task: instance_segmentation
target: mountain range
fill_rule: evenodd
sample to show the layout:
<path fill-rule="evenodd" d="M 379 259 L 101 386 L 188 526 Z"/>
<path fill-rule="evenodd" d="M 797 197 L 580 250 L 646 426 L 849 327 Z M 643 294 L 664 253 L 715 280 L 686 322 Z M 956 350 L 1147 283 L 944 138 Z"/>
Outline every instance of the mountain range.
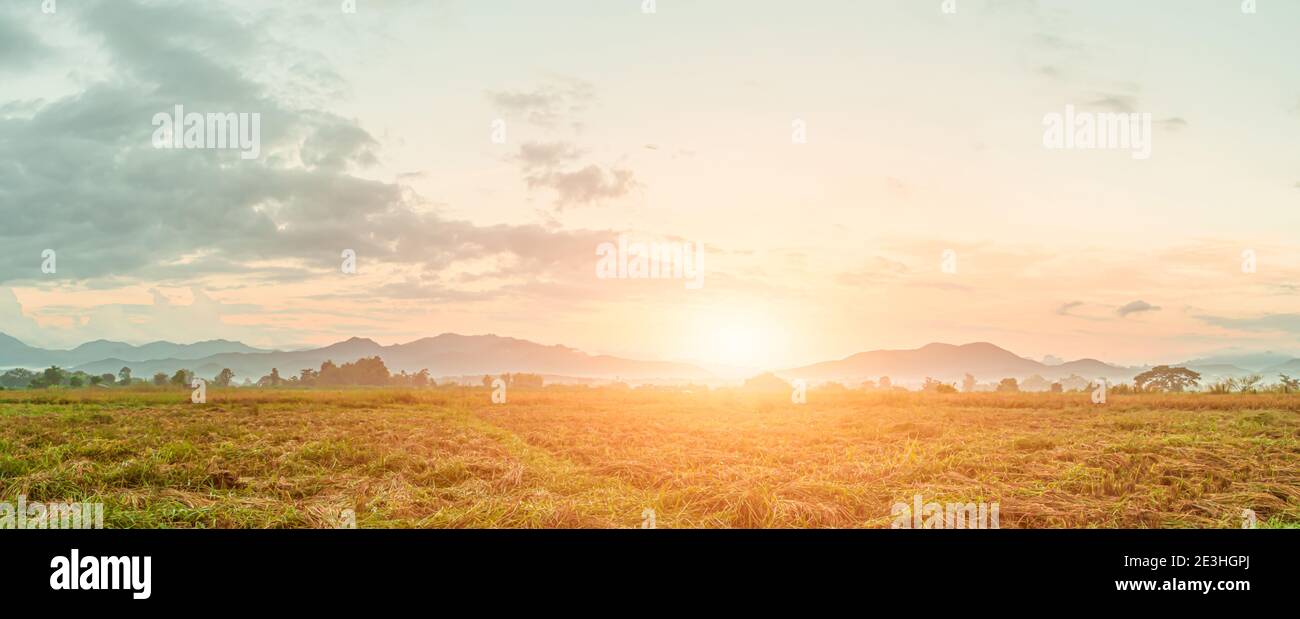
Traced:
<path fill-rule="evenodd" d="M 718 382 L 718 377 L 709 371 L 693 364 L 662 361 L 642 361 L 604 355 L 592 355 L 561 345 L 544 345 L 521 339 L 491 335 L 464 335 L 449 333 L 385 347 L 370 339 L 356 337 L 320 348 L 290 351 L 261 349 L 225 339 L 183 344 L 160 341 L 140 346 L 104 340 L 88 342 L 69 350 L 50 350 L 30 346 L 0 332 L 0 368 L 20 367 L 38 369 L 52 365 L 93 374 L 115 373 L 127 366 L 137 378 L 189 368 L 202 377 L 214 376 L 224 368 L 233 369 L 239 383 L 245 378 L 256 380 L 276 367 L 285 378 L 328 361 L 340 364 L 366 357 L 380 356 L 392 372 L 429 370 L 434 377 L 530 372 L 558 378 L 622 380 L 637 382 L 674 381 Z M 1089 358 L 1059 363 L 1046 363 L 1026 358 L 986 341 L 961 345 L 934 343 L 915 349 L 866 351 L 838 360 L 775 371 L 781 378 L 840 382 L 850 385 L 887 376 L 898 384 L 919 382 L 927 378 L 959 383 L 968 372 L 981 382 L 994 382 L 1009 377 L 1022 380 L 1036 375 L 1051 381 L 1074 377 L 1127 381 L 1150 367 L 1120 366 Z M 1254 354 L 1209 356 L 1176 364 L 1199 372 L 1209 381 L 1258 373 L 1270 379 L 1281 373 L 1300 376 L 1300 360 L 1281 353 L 1258 353 Z"/>
<path fill-rule="evenodd" d="M 9 336 L 0 334 L 0 366 L 36 369 L 53 365 L 93 374 L 116 373 L 123 367 L 129 367 L 135 377 L 149 376 L 157 372 L 172 373 L 181 368 L 192 370 L 201 377 L 214 376 L 224 368 L 233 369 L 239 383 L 244 378 L 255 380 L 276 368 L 287 378 L 306 368 L 316 369 L 327 360 L 339 364 L 367 357 L 381 357 L 391 372 L 417 372 L 426 368 L 435 376 L 499 374 L 505 372 L 526 372 L 562 376 L 645 381 L 654 380 L 710 380 L 713 374 L 691 364 L 657 361 L 640 361 L 602 355 L 590 355 L 562 345 L 548 346 L 520 339 L 490 335 L 467 336 L 449 333 L 385 347 L 370 339 L 356 337 L 321 348 L 293 351 L 261 350 L 236 342 L 217 340 L 186 345 L 159 342 L 138 347 L 118 342 L 94 341 L 66 351 L 33 348 Z"/>
<path fill-rule="evenodd" d="M 1049 380 L 1059 380 L 1074 376 L 1090 379 L 1106 378 L 1112 381 L 1128 381 L 1151 366 L 1130 367 L 1112 364 L 1089 358 L 1054 364 L 1045 363 L 1022 357 L 990 343 L 980 342 L 961 345 L 933 343 L 917 349 L 869 351 L 855 354 L 840 360 L 823 362 L 776 372 L 780 377 L 855 384 L 863 380 L 888 376 L 895 382 L 918 382 L 930 377 L 945 382 L 960 382 L 968 372 L 982 382 L 994 382 L 1008 377 L 1020 380 L 1036 375 Z M 1223 378 L 1236 378 L 1257 373 L 1273 379 L 1279 373 L 1300 374 L 1300 359 L 1269 353 L 1226 358 L 1210 357 L 1170 365 L 1186 367 L 1202 374 L 1203 379 L 1211 381 Z M 1249 368 L 1235 365 L 1232 361 L 1248 364 Z"/>
<path fill-rule="evenodd" d="M 178 344 L 162 341 L 136 346 L 121 342 L 97 340 L 82 344 L 70 350 L 50 350 L 29 346 L 13 337 L 0 333 L 0 367 L 18 367 L 39 368 L 54 365 L 67 368 L 104 359 L 113 358 L 131 362 L 139 362 L 160 359 L 196 360 L 222 353 L 257 353 L 272 352 L 225 340 L 213 340 L 187 344 Z"/>

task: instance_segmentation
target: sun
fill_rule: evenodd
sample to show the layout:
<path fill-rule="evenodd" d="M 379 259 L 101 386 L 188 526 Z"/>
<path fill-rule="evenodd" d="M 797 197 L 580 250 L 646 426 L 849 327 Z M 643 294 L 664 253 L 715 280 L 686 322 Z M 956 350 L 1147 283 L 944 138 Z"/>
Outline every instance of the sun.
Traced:
<path fill-rule="evenodd" d="M 718 328 L 711 339 L 712 357 L 719 362 L 735 365 L 746 365 L 755 363 L 764 352 L 762 344 L 762 335 L 754 328 L 744 325 L 729 325 Z"/>
<path fill-rule="evenodd" d="M 781 327 L 782 321 L 764 309 L 747 303 L 724 303 L 698 307 L 684 317 L 688 320 L 683 325 L 680 357 L 708 366 L 711 371 L 718 372 L 719 376 L 746 375 L 752 370 L 769 370 L 786 352 L 786 334 Z"/>

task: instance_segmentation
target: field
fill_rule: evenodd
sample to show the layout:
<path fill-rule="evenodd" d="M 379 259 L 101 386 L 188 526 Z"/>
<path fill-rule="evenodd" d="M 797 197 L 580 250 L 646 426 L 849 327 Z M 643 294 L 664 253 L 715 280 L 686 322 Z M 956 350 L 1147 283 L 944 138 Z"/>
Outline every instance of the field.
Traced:
<path fill-rule="evenodd" d="M 1092 406 L 1086 394 L 955 394 L 810 392 L 807 405 L 790 405 L 788 397 L 721 390 L 695 394 L 630 390 L 547 389 L 509 392 L 509 403 L 493 405 L 488 389 L 305 391 L 264 389 L 208 390 L 208 404 L 189 404 L 189 390 L 0 391 L 0 500 L 103 502 L 107 527 L 335 527 L 350 508 L 359 527 L 640 527 L 645 509 L 653 509 L 657 527 L 890 527 L 892 505 L 919 494 L 927 501 L 998 502 L 1001 527 L 1241 527 L 1243 509 L 1255 510 L 1260 527 L 1293 527 L 1300 523 L 1300 395 L 1113 394 L 1106 405 Z"/>

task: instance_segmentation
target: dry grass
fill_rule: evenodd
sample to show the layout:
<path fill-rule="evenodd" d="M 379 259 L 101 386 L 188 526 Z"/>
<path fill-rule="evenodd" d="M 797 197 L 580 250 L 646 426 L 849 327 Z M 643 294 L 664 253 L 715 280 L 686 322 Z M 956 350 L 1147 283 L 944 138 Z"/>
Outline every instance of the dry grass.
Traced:
<path fill-rule="evenodd" d="M 786 398 L 728 391 L 691 394 L 606 390 L 511 391 L 509 404 L 492 405 L 486 389 L 346 391 L 210 390 L 208 405 L 189 405 L 187 390 L 0 392 L 0 499 L 104 501 L 108 527 L 331 527 L 342 509 L 354 509 L 360 527 L 639 527 L 645 507 L 655 509 L 659 527 L 889 527 L 891 506 L 920 493 L 926 501 L 999 502 L 1002 527 L 1238 527 L 1243 509 L 1254 509 L 1263 526 L 1295 526 L 1300 517 L 1300 396 L 1206 394 L 1113 396 L 1107 406 L 1091 406 L 1085 394 L 915 394 L 811 393 L 808 405 L 794 406 Z"/>

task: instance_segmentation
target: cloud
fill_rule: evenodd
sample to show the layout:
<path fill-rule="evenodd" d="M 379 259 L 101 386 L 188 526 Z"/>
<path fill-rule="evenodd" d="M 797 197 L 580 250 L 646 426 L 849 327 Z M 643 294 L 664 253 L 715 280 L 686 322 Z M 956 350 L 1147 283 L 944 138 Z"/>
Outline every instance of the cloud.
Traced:
<path fill-rule="evenodd" d="M 1078 308 L 1085 304 L 1081 301 L 1073 301 L 1062 304 L 1056 311 L 1056 314 L 1069 316 L 1071 310 Z"/>
<path fill-rule="evenodd" d="M 1116 312 L 1119 316 L 1124 317 L 1134 314 L 1161 310 L 1160 306 L 1154 306 L 1142 300 L 1136 300 L 1118 308 Z"/>
<path fill-rule="evenodd" d="M 42 330 L 36 320 L 26 315 L 22 307 L 12 289 L 0 287 L 0 326 L 0 332 L 20 340 L 30 345 L 42 335 Z"/>
<path fill-rule="evenodd" d="M 0 121 L 0 210 L 7 218 L 0 230 L 0 282 L 82 282 L 92 286 L 119 286 L 138 281 L 184 285 L 209 276 L 238 276 L 243 282 L 304 280 L 338 272 L 340 250 L 352 249 L 372 264 L 406 265 L 431 273 L 487 255 L 507 254 L 512 269 L 541 268 L 566 241 L 565 235 L 534 226 L 481 226 L 445 218 L 428 208 L 428 203 L 402 186 L 350 174 L 351 169 L 375 163 L 379 142 L 358 123 L 321 109 L 305 108 L 278 98 L 255 76 L 257 44 L 270 39 L 257 23 L 238 23 L 229 13 L 197 2 L 156 5 L 125 0 L 90 4 L 87 10 L 68 12 L 89 38 L 102 40 L 102 58 L 115 69 L 75 94 L 34 105 L 27 115 Z M 233 151 L 154 149 L 151 143 L 153 114 L 171 111 L 177 103 L 192 111 L 262 113 L 262 158 L 244 161 Z M 590 167 L 572 172 L 542 170 L 532 184 L 554 188 L 561 204 L 581 204 L 626 194 L 636 184 L 628 170 Z M 541 93 L 550 108 L 572 109 L 590 89 L 573 81 Z M 539 164 L 558 164 L 577 149 L 534 145 L 522 155 Z M 57 251 L 58 273 L 48 276 L 40 271 L 42 249 Z M 277 44 L 273 53 L 290 57 L 294 51 Z M 590 253 L 594 244 L 582 241 L 582 253 Z"/>
<path fill-rule="evenodd" d="M 1086 104 L 1090 107 L 1099 108 L 1112 112 L 1119 113 L 1133 113 L 1137 111 L 1137 98 L 1127 95 L 1107 94 L 1103 94 Z"/>
<path fill-rule="evenodd" d="M 537 126 L 548 128 L 554 127 L 562 120 L 580 113 L 589 107 L 595 98 L 595 89 L 590 83 L 577 79 L 557 77 L 530 90 L 498 91 L 489 91 L 486 96 L 498 109 L 512 116 L 520 117 Z"/>
<path fill-rule="evenodd" d="M 26 313 L 11 289 L 0 287 L 0 331 L 33 346 L 67 348 L 88 341 L 102 338 L 140 343 L 161 340 L 192 342 L 213 339 L 241 340 L 246 342 L 277 343 L 301 341 L 308 333 L 291 328 L 243 325 L 225 319 L 263 310 L 256 305 L 223 303 L 213 298 L 199 287 L 190 287 L 192 300 L 188 303 L 176 303 L 156 289 L 150 289 L 151 303 L 108 303 L 89 308 L 61 306 L 46 306 L 41 310 L 47 324 L 40 324 Z"/>
<path fill-rule="evenodd" d="M 18 70 L 30 68 L 51 52 L 44 43 L 25 28 L 19 24 L 7 21 L 0 14 L 0 74 L 7 70 Z"/>
<path fill-rule="evenodd" d="M 379 144 L 369 133 L 354 125 L 339 123 L 327 123 L 312 133 L 302 145 L 300 155 L 302 162 L 308 167 L 332 172 L 345 171 L 351 166 L 370 166 L 378 162 L 375 152 Z"/>
<path fill-rule="evenodd" d="M 525 170 L 541 168 L 546 169 L 552 169 L 575 159 L 581 155 L 581 151 L 574 145 L 566 142 L 527 142 L 521 145 L 517 159 Z"/>
<path fill-rule="evenodd" d="M 1174 117 L 1164 120 L 1156 121 L 1157 125 L 1171 131 L 1177 131 L 1185 129 L 1191 125 L 1184 119 L 1180 117 Z"/>
<path fill-rule="evenodd" d="M 627 195 L 640 186 L 631 170 L 620 168 L 604 169 L 596 165 L 589 165 L 581 169 L 567 172 L 557 171 L 547 171 L 531 175 L 526 178 L 529 188 L 551 188 L 556 194 L 556 207 L 586 205 L 619 198 Z"/>

